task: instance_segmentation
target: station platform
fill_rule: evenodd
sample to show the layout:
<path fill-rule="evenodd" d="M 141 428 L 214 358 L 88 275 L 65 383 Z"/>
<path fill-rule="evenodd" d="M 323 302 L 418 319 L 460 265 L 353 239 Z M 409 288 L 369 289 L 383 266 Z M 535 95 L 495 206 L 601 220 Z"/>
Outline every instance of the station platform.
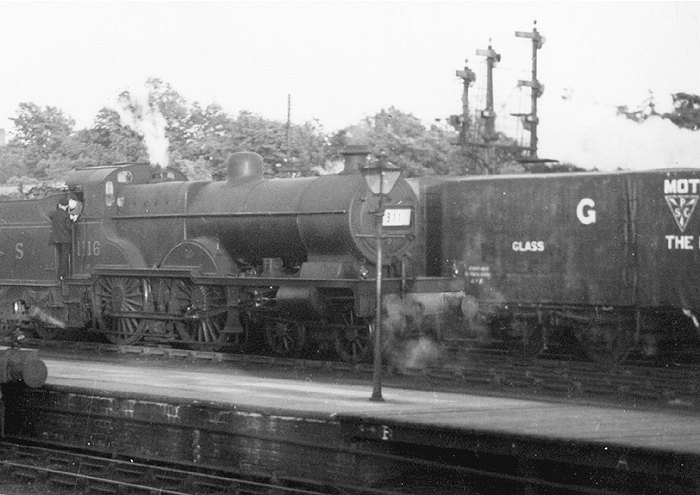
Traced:
<path fill-rule="evenodd" d="M 619 405 L 605 406 L 561 400 L 537 400 L 471 394 L 383 387 L 384 402 L 370 402 L 371 384 L 319 375 L 285 377 L 281 374 L 232 365 L 211 367 L 183 364 L 176 367 L 155 362 L 43 359 L 48 369 L 48 383 L 19 404 L 13 429 L 22 435 L 52 440 L 74 435 L 71 442 L 117 450 L 147 431 L 161 431 L 160 436 L 167 437 L 175 427 L 179 439 L 185 427 L 198 432 L 195 439 L 190 434 L 172 449 L 154 438 L 139 450 L 168 457 L 187 455 L 196 462 L 222 455 L 222 435 L 250 435 L 253 430 L 269 441 L 283 442 L 312 451 L 335 445 L 346 457 L 347 466 L 328 465 L 329 477 L 351 478 L 357 469 L 365 470 L 365 483 L 377 482 L 381 468 L 347 460 L 347 455 L 426 449 L 456 458 L 479 457 L 497 462 L 514 462 L 513 473 L 542 476 L 554 466 L 566 467 L 570 476 L 597 478 L 593 483 L 615 493 L 635 493 L 635 486 L 656 486 L 668 493 L 700 493 L 700 416 L 689 412 L 654 409 L 636 410 Z M 225 455 L 254 470 L 249 445 L 240 445 Z M 116 433 L 121 426 L 97 424 L 111 419 L 132 422 L 134 433 Z M 57 410 L 73 409 L 83 419 L 57 420 Z M 279 463 L 268 456 L 262 463 L 268 469 L 280 471 Z M 554 473 L 548 475 L 551 483 L 567 483 Z M 286 457 L 281 463 L 290 471 L 298 470 Z M 307 456 L 303 470 L 311 470 L 310 461 Z M 279 457 L 280 446 L 271 448 Z"/>

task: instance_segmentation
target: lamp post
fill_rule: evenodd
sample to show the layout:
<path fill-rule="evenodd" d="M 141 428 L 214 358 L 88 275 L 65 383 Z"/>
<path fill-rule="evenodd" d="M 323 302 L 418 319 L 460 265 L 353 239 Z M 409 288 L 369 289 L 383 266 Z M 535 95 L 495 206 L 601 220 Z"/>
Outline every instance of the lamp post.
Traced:
<path fill-rule="evenodd" d="M 388 166 L 385 155 L 380 154 L 377 167 L 365 167 L 360 169 L 370 191 L 378 197 L 378 205 L 375 213 L 376 221 L 376 305 L 374 337 L 373 374 L 373 391 L 370 401 L 383 401 L 381 389 L 382 358 L 381 353 L 382 301 L 382 253 L 384 213 L 384 196 L 389 194 L 401 175 L 401 170 L 393 166 Z"/>

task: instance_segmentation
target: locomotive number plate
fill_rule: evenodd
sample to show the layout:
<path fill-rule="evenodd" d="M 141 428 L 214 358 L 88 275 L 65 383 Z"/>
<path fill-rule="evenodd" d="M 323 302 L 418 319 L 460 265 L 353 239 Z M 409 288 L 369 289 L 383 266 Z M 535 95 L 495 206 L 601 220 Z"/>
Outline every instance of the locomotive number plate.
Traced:
<path fill-rule="evenodd" d="M 411 226 L 411 208 L 391 208 L 385 210 L 382 222 L 383 226 L 395 227 L 404 226 Z"/>

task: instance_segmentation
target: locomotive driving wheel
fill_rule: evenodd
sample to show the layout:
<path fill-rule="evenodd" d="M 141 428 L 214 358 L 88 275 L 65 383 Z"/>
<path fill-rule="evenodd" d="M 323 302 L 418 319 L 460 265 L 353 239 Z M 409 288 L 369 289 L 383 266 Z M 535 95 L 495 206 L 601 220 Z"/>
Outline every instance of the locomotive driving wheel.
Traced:
<path fill-rule="evenodd" d="M 335 335 L 335 349 L 340 358 L 345 362 L 356 364 L 369 362 L 371 358 L 373 347 L 374 323 L 370 321 L 366 321 L 359 319 L 350 324 L 337 328 Z"/>
<path fill-rule="evenodd" d="M 170 312 L 181 315 L 184 319 L 175 323 L 175 327 L 183 342 L 193 349 L 205 351 L 215 351 L 221 349 L 228 341 L 227 335 L 224 331 L 228 315 L 226 295 L 222 288 L 213 286 L 196 285 L 186 280 L 177 280 L 172 284 L 171 297 L 171 307 Z"/>
<path fill-rule="evenodd" d="M 124 313 L 144 311 L 145 305 L 145 281 L 137 278 L 123 277 L 100 277 L 96 283 L 95 292 L 94 315 L 97 326 L 110 342 L 120 345 L 130 345 L 139 341 L 144 335 L 146 328 L 145 322 L 139 318 L 124 316 Z"/>

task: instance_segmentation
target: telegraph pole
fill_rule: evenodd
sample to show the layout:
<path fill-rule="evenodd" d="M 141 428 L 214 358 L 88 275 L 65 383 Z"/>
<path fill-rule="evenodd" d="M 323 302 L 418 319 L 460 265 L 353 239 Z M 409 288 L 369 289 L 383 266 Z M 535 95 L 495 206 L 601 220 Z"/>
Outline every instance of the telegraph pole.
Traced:
<path fill-rule="evenodd" d="M 537 145 L 538 141 L 537 134 L 537 128 L 539 121 L 537 114 L 537 99 L 543 94 L 544 86 L 537 80 L 537 53 L 542 47 L 546 39 L 540 35 L 536 28 L 536 20 L 532 32 L 524 32 L 516 31 L 515 36 L 521 38 L 530 38 L 532 41 L 532 73 L 530 81 L 518 80 L 518 86 L 525 86 L 531 88 L 531 113 L 525 117 L 524 125 L 530 132 L 530 152 L 531 158 L 537 159 Z"/>
<path fill-rule="evenodd" d="M 288 94 L 287 109 L 286 135 L 286 152 L 287 166 L 290 166 L 290 139 L 291 117 L 291 94 Z"/>

